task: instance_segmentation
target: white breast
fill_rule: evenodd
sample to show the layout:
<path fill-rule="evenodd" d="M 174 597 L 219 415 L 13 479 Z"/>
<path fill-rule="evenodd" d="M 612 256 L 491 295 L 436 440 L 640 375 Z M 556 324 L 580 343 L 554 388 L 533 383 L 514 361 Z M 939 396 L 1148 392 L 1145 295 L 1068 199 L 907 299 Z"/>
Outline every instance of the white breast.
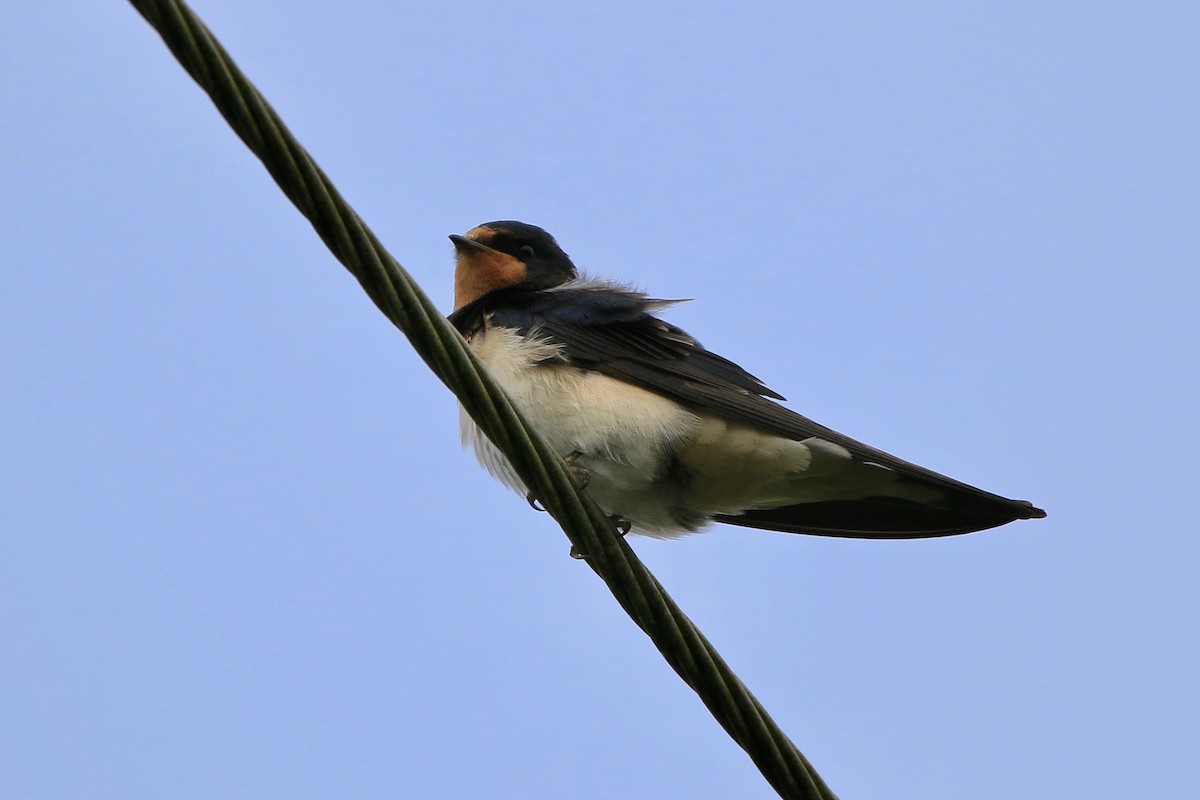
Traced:
<path fill-rule="evenodd" d="M 571 366 L 543 363 L 555 356 L 556 347 L 503 328 L 490 328 L 476 335 L 471 342 L 473 349 L 541 436 L 562 456 L 577 451 L 584 454 L 575 462 L 592 472 L 588 492 L 606 512 L 631 516 L 631 508 L 642 510 L 634 524 L 643 532 L 676 527 L 674 507 L 678 500 L 660 480 L 670 456 L 687 440 L 698 422 L 697 417 L 670 400 L 598 373 Z M 521 494 L 528 492 L 508 463 L 465 413 L 460 414 L 463 443 L 471 446 L 490 473 Z"/>

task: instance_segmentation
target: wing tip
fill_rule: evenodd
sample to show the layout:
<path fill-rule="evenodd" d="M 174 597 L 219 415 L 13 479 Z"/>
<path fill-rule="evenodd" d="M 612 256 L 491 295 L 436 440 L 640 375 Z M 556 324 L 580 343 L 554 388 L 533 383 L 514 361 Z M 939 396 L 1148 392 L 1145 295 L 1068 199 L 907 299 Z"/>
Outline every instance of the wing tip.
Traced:
<path fill-rule="evenodd" d="M 976 502 L 954 507 L 937 507 L 893 497 L 872 497 L 855 500 L 812 502 L 771 509 L 753 510 L 734 515 L 719 514 L 714 516 L 717 521 L 735 525 L 785 532 L 837 537 L 875 539 L 914 539 L 958 535 L 995 528 L 1019 520 L 1045 518 L 1047 513 L 1028 501 L 1007 499 L 980 493 L 979 497 L 967 497 Z M 977 503 L 982 499 L 987 501 L 984 506 Z"/>
<path fill-rule="evenodd" d="M 1046 511 L 1033 505 L 1030 501 L 1025 500 L 1013 501 L 1020 506 L 1022 514 L 1017 518 L 1022 519 L 1040 519 L 1048 517 Z"/>

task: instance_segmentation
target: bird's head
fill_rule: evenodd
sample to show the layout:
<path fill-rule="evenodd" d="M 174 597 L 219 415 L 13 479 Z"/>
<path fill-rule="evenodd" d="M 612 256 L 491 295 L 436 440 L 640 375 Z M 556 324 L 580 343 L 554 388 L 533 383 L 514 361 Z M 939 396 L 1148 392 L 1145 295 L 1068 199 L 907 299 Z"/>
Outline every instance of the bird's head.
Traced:
<path fill-rule="evenodd" d="M 456 251 L 457 261 L 455 276 L 455 310 L 498 290 L 515 288 L 533 291 L 555 287 L 577 277 L 577 271 L 570 259 L 549 233 L 539 227 L 515 221 L 497 221 L 479 225 L 463 235 L 450 235 Z"/>

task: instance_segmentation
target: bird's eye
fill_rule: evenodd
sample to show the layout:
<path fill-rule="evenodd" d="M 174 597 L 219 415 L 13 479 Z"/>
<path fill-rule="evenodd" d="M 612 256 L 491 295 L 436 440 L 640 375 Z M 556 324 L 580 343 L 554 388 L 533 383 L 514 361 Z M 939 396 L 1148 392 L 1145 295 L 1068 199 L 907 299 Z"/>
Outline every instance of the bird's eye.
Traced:
<path fill-rule="evenodd" d="M 519 254 L 526 260 L 530 260 L 534 258 L 536 254 L 532 246 L 528 245 L 524 245 L 519 248 Z"/>

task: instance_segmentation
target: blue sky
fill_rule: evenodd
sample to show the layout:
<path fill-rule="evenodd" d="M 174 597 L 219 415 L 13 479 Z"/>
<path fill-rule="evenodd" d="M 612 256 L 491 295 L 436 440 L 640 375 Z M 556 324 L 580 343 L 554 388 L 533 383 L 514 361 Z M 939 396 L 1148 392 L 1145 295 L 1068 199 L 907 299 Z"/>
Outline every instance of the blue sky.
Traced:
<path fill-rule="evenodd" d="M 919 542 L 836 541 L 723 527 L 679 541 L 632 544 L 842 798 L 1183 796 L 1194 784 L 1197 702 L 1196 488 L 1200 118 L 1195 4 L 978 3 L 653 5 L 299 3 L 208 1 L 194 6 L 403 265 L 449 311 L 453 233 L 502 217 L 549 228 L 580 265 L 667 297 L 695 297 L 668 317 L 765 380 L 802 413 L 888 451 L 995 492 L 1036 501 L 1051 517 L 965 537 Z M 398 797 L 772 797 L 767 785 L 569 548 L 554 523 L 490 480 L 459 447 L 455 403 L 330 255 L 128 4 L 23 2 L 10 9 L 0 59 L 0 247 L 0 795 L 16 798 Z"/>

